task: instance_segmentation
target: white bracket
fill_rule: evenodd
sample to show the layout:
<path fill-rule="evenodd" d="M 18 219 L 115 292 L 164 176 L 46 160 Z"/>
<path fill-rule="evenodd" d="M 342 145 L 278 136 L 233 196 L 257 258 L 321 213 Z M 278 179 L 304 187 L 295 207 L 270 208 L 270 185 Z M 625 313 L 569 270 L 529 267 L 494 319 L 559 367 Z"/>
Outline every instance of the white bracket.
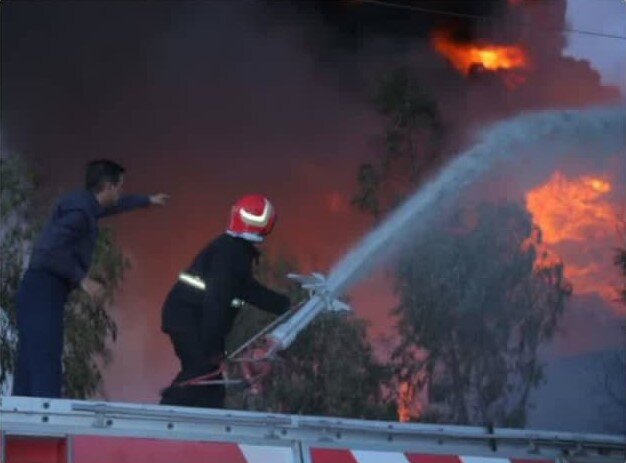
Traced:
<path fill-rule="evenodd" d="M 299 283 L 303 289 L 307 290 L 310 298 L 317 296 L 321 298 L 324 302 L 325 307 L 325 311 L 332 312 L 350 312 L 353 310 L 351 306 L 344 302 L 332 296 L 328 290 L 327 279 L 322 273 L 314 272 L 310 275 L 305 275 L 290 273 L 286 277 Z"/>

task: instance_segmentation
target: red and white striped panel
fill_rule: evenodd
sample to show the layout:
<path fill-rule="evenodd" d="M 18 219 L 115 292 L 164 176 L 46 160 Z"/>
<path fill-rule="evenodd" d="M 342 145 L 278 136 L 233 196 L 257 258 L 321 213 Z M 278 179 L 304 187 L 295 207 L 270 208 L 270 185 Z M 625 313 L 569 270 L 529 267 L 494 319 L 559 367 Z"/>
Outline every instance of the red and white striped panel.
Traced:
<path fill-rule="evenodd" d="M 341 449 L 314 449 L 311 449 L 311 458 L 313 463 L 425 463 L 554 463 L 553 460 L 542 460 L 514 459 L 487 457 L 475 457 L 451 455 L 442 455 L 403 453 L 398 452 L 368 451 Z"/>
<path fill-rule="evenodd" d="M 74 436 L 72 444 L 73 463 L 169 463 L 174 462 L 197 463 L 215 462 L 226 463 L 293 463 L 293 453 L 291 447 L 244 445 L 235 443 L 213 442 L 195 442 L 175 440 L 114 437 L 86 436 Z"/>

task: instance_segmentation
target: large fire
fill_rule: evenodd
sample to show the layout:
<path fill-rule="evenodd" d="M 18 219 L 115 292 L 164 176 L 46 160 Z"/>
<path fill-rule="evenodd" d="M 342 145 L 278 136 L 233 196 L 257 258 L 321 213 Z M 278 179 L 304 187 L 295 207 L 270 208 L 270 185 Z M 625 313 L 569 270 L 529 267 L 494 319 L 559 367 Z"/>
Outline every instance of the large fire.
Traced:
<path fill-rule="evenodd" d="M 473 70 L 480 69 L 492 71 L 525 69 L 530 62 L 527 53 L 522 47 L 515 45 L 495 45 L 479 43 L 464 43 L 453 40 L 448 33 L 440 31 L 434 34 L 432 41 L 436 50 L 450 61 L 456 69 L 465 75 L 469 75 Z M 514 86 L 524 81 L 523 76 L 517 75 L 505 80 L 509 85 Z"/>
<path fill-rule="evenodd" d="M 557 171 L 548 182 L 528 192 L 526 196 L 526 205 L 536 225 L 540 228 L 544 246 L 539 249 L 537 265 L 541 266 L 550 265 L 562 261 L 565 266 L 565 276 L 573 285 L 574 293 L 597 293 L 609 302 L 615 299 L 615 288 L 610 282 L 615 271 L 612 267 L 612 256 L 615 236 L 619 223 L 616 207 L 609 200 L 608 195 L 612 189 L 611 183 L 605 178 L 589 176 L 571 179 Z"/>
<path fill-rule="evenodd" d="M 617 228 L 616 215 L 612 204 L 602 200 L 604 195 L 610 192 L 612 187 L 609 182 L 601 178 L 587 177 L 571 180 L 557 171 L 546 184 L 531 191 L 527 194 L 527 205 L 535 220 L 542 230 L 543 240 L 546 244 L 556 244 L 566 240 L 583 241 L 586 237 L 609 233 Z"/>

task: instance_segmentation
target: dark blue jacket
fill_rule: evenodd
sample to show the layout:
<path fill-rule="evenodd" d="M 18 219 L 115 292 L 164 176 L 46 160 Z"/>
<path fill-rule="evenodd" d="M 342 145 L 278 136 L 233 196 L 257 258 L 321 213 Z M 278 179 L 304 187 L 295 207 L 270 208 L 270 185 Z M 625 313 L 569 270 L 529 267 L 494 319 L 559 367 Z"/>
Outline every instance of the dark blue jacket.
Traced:
<path fill-rule="evenodd" d="M 97 200 L 94 194 L 86 190 L 80 190 L 66 195 L 60 198 L 55 205 L 52 215 L 40 235 L 34 247 L 31 255 L 29 268 L 37 270 L 45 270 L 65 279 L 73 286 L 77 286 L 86 275 L 89 269 L 96 243 L 98 232 L 98 219 L 107 216 L 151 205 L 149 197 L 140 195 L 128 195 L 121 198 L 117 205 L 109 208 L 103 208 Z"/>

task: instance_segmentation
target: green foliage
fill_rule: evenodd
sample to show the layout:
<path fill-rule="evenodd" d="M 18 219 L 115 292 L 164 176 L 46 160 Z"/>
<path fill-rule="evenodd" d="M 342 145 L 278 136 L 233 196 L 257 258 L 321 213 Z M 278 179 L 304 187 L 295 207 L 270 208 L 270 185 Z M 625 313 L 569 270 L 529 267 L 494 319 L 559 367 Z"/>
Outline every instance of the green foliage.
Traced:
<path fill-rule="evenodd" d="M 400 202 L 404 196 L 415 188 L 438 162 L 441 141 L 443 133 L 440 114 L 434 101 L 428 96 L 408 70 L 399 69 L 383 77 L 374 95 L 373 102 L 377 110 L 387 121 L 382 139 L 382 151 L 378 159 L 373 162 L 362 164 L 359 168 L 357 179 L 358 191 L 352 202 L 359 210 L 372 214 L 376 219 Z"/>
<path fill-rule="evenodd" d="M 477 225 L 459 233 L 457 223 L 434 226 L 430 233 L 420 237 L 419 245 L 405 253 L 396 270 L 395 277 L 399 304 L 394 312 L 398 319 L 399 345 L 392 359 L 396 371 L 395 384 L 408 383 L 414 386 L 417 401 L 422 405 L 420 420 L 450 423 L 522 426 L 526 420 L 529 393 L 541 382 L 542 370 L 536 354 L 539 347 L 553 337 L 567 297 L 571 290 L 564 280 L 562 265 L 536 269 L 533 247 L 522 247 L 532 232 L 531 220 L 520 206 L 506 204 L 498 206 L 481 206 L 477 212 Z M 374 97 L 375 107 L 385 120 L 382 151 L 376 162 L 360 166 L 357 177 L 358 192 L 352 204 L 377 219 L 386 214 L 413 192 L 438 165 L 442 157 L 441 148 L 444 129 L 435 103 L 405 69 L 391 73 L 381 80 Z"/>
<path fill-rule="evenodd" d="M 130 264 L 115 243 L 112 230 L 104 228 L 100 230 L 90 274 L 104 285 L 104 297 L 102 301 L 94 302 L 84 292 L 76 291 L 72 294 L 66 306 L 65 317 L 65 337 L 63 361 L 64 369 L 64 396 L 83 399 L 93 396 L 98 391 L 102 379 L 101 370 L 112 358 L 107 342 L 116 340 L 117 326 L 105 308 L 113 303 L 115 293 L 123 281 L 124 274 Z"/>
<path fill-rule="evenodd" d="M 601 407 L 607 409 L 599 409 L 598 412 L 605 420 L 609 417 L 616 416 L 615 423 L 608 426 L 607 431 L 615 434 L 619 433 L 623 434 L 626 430 L 626 422 L 623 421 L 626 414 L 626 393 L 624 388 L 626 373 L 626 349 L 622 348 L 621 350 L 612 353 L 603 361 L 598 369 L 599 391 L 607 400 L 608 407 Z M 623 278 L 623 285 L 619 290 L 620 301 L 626 305 L 626 248 L 617 248 L 614 259 L 614 263 Z M 626 341 L 626 320 L 623 319 L 619 321 L 622 334 L 622 341 Z"/>
<path fill-rule="evenodd" d="M 395 415 L 395 404 L 383 393 L 391 378 L 392 370 L 377 361 L 367 338 L 365 322 L 355 317 L 329 314 L 319 317 L 302 333 L 288 350 L 282 353 L 270 376 L 265 379 L 262 396 L 251 396 L 236 390 L 229 391 L 227 403 L 230 408 L 262 410 L 275 412 L 365 418 L 392 419 Z M 270 286 L 286 292 L 294 302 L 303 300 L 306 296 L 297 285 L 286 281 L 285 275 L 294 269 L 287 258 L 279 258 L 273 263 L 267 260 L 262 262 L 257 272 L 259 279 Z M 254 308 L 244 308 L 237 320 L 229 341 L 233 346 L 238 345 L 274 318 Z"/>
<path fill-rule="evenodd" d="M 626 280 L 626 252 L 626 248 L 617 249 L 615 257 L 614 262 L 619 271 L 624 279 Z M 620 298 L 622 302 L 626 305 L 626 281 L 620 290 Z"/>
<path fill-rule="evenodd" d="M 526 419 L 529 394 L 542 381 L 542 368 L 537 357 L 538 348 L 553 337 L 571 289 L 564 279 L 562 264 L 536 270 L 534 246 L 523 246 L 532 231 L 530 216 L 518 205 L 486 205 L 478 207 L 476 225 L 465 230 L 435 228 L 420 241 L 428 245 L 418 246 L 405 256 L 396 271 L 397 291 L 401 304 L 394 310 L 399 319 L 398 327 L 402 343 L 394 355 L 401 380 L 415 381 L 419 377 L 418 392 L 428 401 L 424 420 L 460 424 L 494 424 L 506 426 L 524 426 Z"/>
<path fill-rule="evenodd" d="M 278 367 L 265 388 L 266 393 L 265 400 L 270 411 L 287 413 L 321 415 L 369 419 L 394 419 L 396 415 L 396 407 L 394 399 L 385 393 L 385 388 L 391 381 L 392 370 L 376 359 L 368 340 L 364 321 L 352 316 L 344 316 L 337 314 L 324 314 L 300 335 L 283 357 L 283 364 Z"/>
<path fill-rule="evenodd" d="M 31 206 L 30 200 L 34 186 L 34 180 L 25 162 L 21 157 L 13 155 L 9 156 L 3 154 L 0 158 L 0 338 L 0 385 L 5 384 L 9 373 L 14 370 L 16 345 L 17 340 L 15 310 L 15 297 L 30 249 L 30 245 L 34 232 L 34 219 L 30 216 Z"/>

